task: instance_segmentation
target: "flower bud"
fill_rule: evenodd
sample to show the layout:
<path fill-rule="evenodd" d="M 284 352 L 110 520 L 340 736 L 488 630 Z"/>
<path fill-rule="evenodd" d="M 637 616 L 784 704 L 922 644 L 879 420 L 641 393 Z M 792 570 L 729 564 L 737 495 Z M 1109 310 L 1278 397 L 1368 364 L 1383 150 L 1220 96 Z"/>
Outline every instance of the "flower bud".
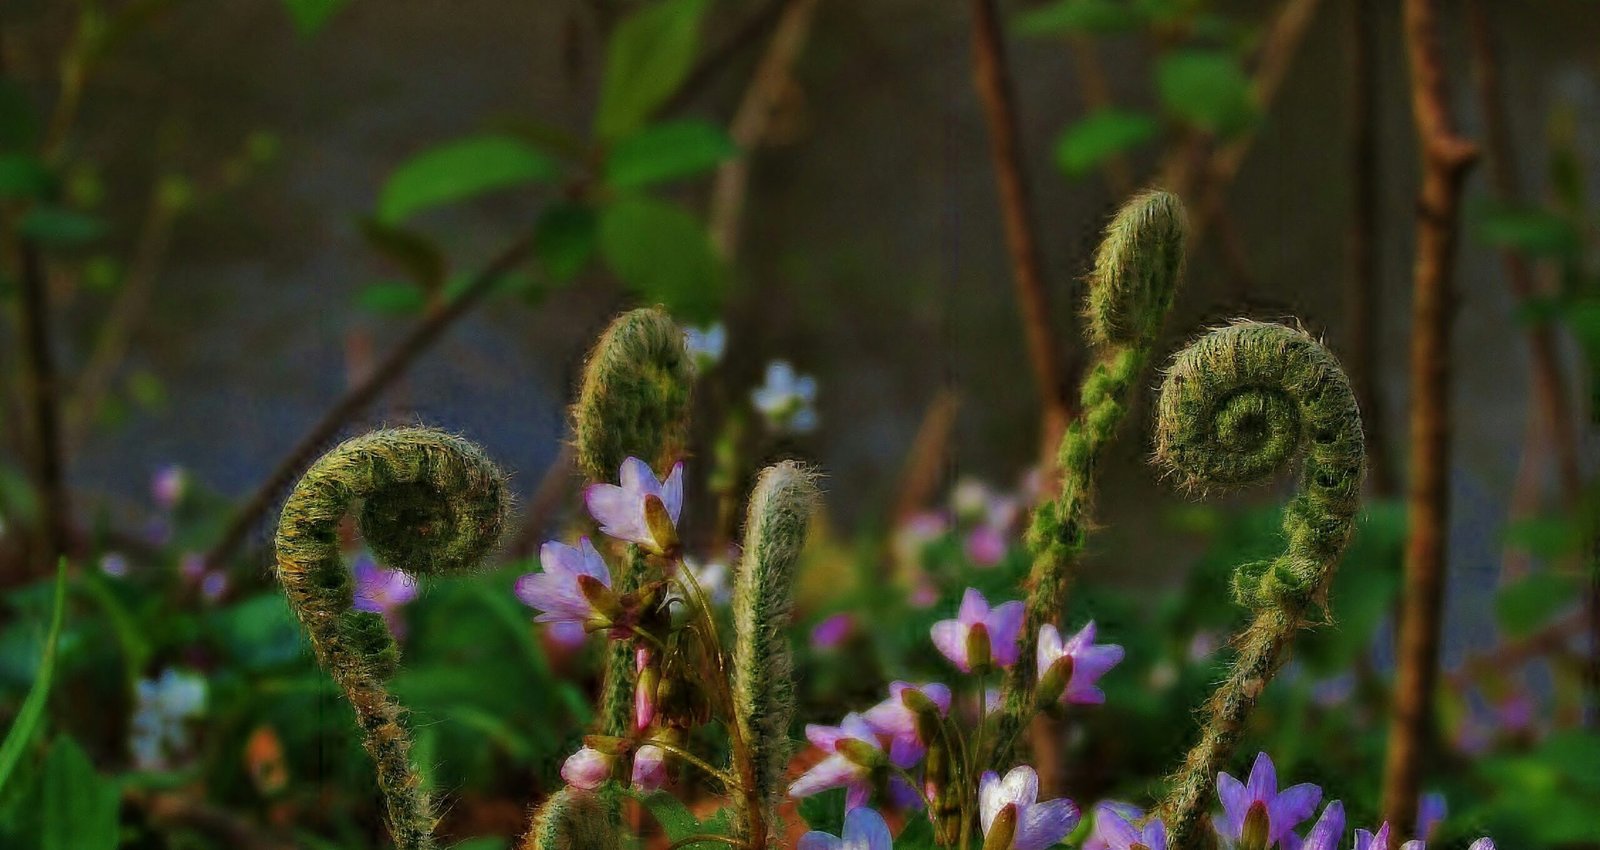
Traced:
<path fill-rule="evenodd" d="M 856 765 L 872 770 L 886 767 L 888 763 L 886 755 L 882 750 L 867 742 L 852 738 L 843 738 L 836 743 L 834 750 Z"/>
<path fill-rule="evenodd" d="M 990 637 L 986 625 L 982 623 L 975 623 L 969 630 L 966 642 L 966 650 L 968 663 L 972 673 L 979 675 L 989 672 L 992 666 L 992 657 Z"/>
<path fill-rule="evenodd" d="M 909 686 L 901 692 L 901 701 L 914 715 L 918 740 L 925 745 L 931 746 L 938 739 L 942 717 L 938 704 L 919 689 Z"/>
<path fill-rule="evenodd" d="M 983 850 L 1012 850 L 1017 828 L 1018 813 L 1016 803 L 1008 803 L 998 812 L 987 833 L 983 846 Z"/>
<path fill-rule="evenodd" d="M 1257 800 L 1252 802 L 1245 816 L 1238 846 L 1239 850 L 1266 850 L 1268 845 L 1270 821 L 1266 805 L 1263 801 Z"/>
<path fill-rule="evenodd" d="M 654 494 L 648 494 L 644 500 L 644 510 L 646 522 L 654 543 L 652 550 L 655 554 L 670 558 L 676 558 L 682 550 L 674 523 L 663 500 Z"/>
<path fill-rule="evenodd" d="M 1071 680 L 1075 661 L 1071 655 L 1062 655 L 1051 664 L 1039 681 L 1037 691 L 1038 704 L 1042 707 L 1053 706 L 1060 700 Z"/>
<path fill-rule="evenodd" d="M 590 619 L 591 624 L 604 619 L 608 625 L 620 619 L 623 613 L 623 607 L 618 596 L 600 580 L 590 575 L 580 575 L 577 579 L 578 588 L 594 610 L 596 615 Z"/>

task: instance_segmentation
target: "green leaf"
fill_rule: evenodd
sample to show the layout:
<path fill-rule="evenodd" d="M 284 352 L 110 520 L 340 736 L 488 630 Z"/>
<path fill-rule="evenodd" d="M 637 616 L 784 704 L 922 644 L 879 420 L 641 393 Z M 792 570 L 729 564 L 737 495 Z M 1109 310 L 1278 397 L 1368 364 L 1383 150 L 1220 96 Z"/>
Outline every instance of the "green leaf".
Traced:
<path fill-rule="evenodd" d="M 105 226 L 99 219 L 77 211 L 61 207 L 34 207 L 22 218 L 19 229 L 24 236 L 42 244 L 65 247 L 81 245 L 99 238 L 105 232 Z"/>
<path fill-rule="evenodd" d="M 360 227 L 363 236 L 369 245 L 425 289 L 431 290 L 443 285 L 447 272 L 447 264 L 442 252 L 434 242 L 420 233 L 374 219 L 369 218 L 361 220 Z"/>
<path fill-rule="evenodd" d="M 54 176 L 41 161 L 32 156 L 21 154 L 0 154 L 0 198 L 17 199 L 36 199 L 48 194 L 56 184 Z"/>
<path fill-rule="evenodd" d="M 361 308 L 380 314 L 396 316 L 416 315 L 425 309 L 427 302 L 425 294 L 414 283 L 403 281 L 381 281 L 365 285 L 357 294 L 357 303 Z"/>
<path fill-rule="evenodd" d="M 708 170 L 737 153 L 737 148 L 731 139 L 721 128 L 703 121 L 679 121 L 648 127 L 616 144 L 605 159 L 606 181 L 616 188 L 632 188 L 691 176 Z"/>
<path fill-rule="evenodd" d="M 926 817 L 916 817 L 909 820 L 899 836 L 895 837 L 894 846 L 895 850 L 936 850 L 940 845 L 935 836 L 931 821 Z"/>
<path fill-rule="evenodd" d="M 569 281 L 585 268 L 594 253 L 597 239 L 597 216 L 592 208 L 579 203 L 560 203 L 547 208 L 541 215 L 535 227 L 534 240 L 534 251 L 540 263 L 551 278 L 558 282 Z"/>
<path fill-rule="evenodd" d="M 1495 247 L 1517 251 L 1534 257 L 1569 258 L 1577 254 L 1581 244 L 1580 236 L 1569 220 L 1555 212 L 1539 208 L 1486 205 L 1474 211 L 1472 216 L 1478 237 L 1484 242 Z"/>
<path fill-rule="evenodd" d="M 1142 113 L 1111 108 L 1103 108 L 1090 114 L 1064 132 L 1056 146 L 1056 162 L 1068 176 L 1077 177 L 1086 174 L 1111 157 L 1155 138 L 1159 130 L 1158 122 L 1152 117 Z"/>
<path fill-rule="evenodd" d="M 246 671 L 264 670 L 284 664 L 301 662 L 307 649 L 300 626 L 281 593 L 270 592 L 258 595 L 210 615 L 207 630 L 214 635 L 236 664 Z"/>
<path fill-rule="evenodd" d="M 382 193 L 378 206 L 378 220 L 393 225 L 422 210 L 472 198 L 489 192 L 552 179 L 558 173 L 554 161 L 524 141 L 510 136 L 486 135 L 457 140 L 429 150 L 407 161 L 392 174 Z"/>
<path fill-rule="evenodd" d="M 1504 587 L 1496 593 L 1495 604 L 1497 620 L 1508 636 L 1515 638 L 1528 635 L 1550 621 L 1556 614 L 1578 602 L 1579 584 L 1575 576 L 1546 570 L 1530 574 Z"/>
<path fill-rule="evenodd" d="M 0 791 L 4 790 L 8 780 L 26 748 L 31 742 L 41 720 L 51 687 L 64 617 L 67 579 L 66 560 L 59 563 L 53 602 L 51 621 L 38 667 L 38 672 L 0 748 Z"/>
<path fill-rule="evenodd" d="M 69 738 L 63 736 L 56 741 L 49 752 L 42 777 L 41 810 L 41 850 L 111 850 L 118 845 L 118 810 L 120 793 L 117 784 L 99 775 L 82 749 Z"/>
<path fill-rule="evenodd" d="M 283 0 L 298 32 L 303 36 L 311 36 L 318 32 L 347 4 L 348 0 Z"/>
<path fill-rule="evenodd" d="M 1018 35 L 1037 36 L 1067 33 L 1100 34 L 1124 32 L 1138 27 L 1144 23 L 1145 16 L 1140 9 L 1112 0 L 1062 0 L 1056 3 L 1026 12 L 1018 16 L 1012 28 Z"/>
<path fill-rule="evenodd" d="M 1527 518 L 1510 523 L 1504 533 L 1504 543 L 1539 558 L 1555 558 L 1576 553 L 1584 544 L 1584 533 L 1581 526 L 1566 516 L 1544 516 Z"/>
<path fill-rule="evenodd" d="M 1256 109 L 1249 81 L 1237 58 L 1227 52 L 1199 49 L 1175 51 L 1161 59 L 1156 70 L 1158 91 L 1164 108 L 1181 119 L 1220 137 L 1230 136 L 1249 126 L 1254 121 Z"/>
<path fill-rule="evenodd" d="M 698 46 L 700 24 L 710 0 L 662 0 L 639 10 L 618 25 L 609 40 L 595 131 L 604 141 L 621 139 L 643 126 L 655 110 L 673 94 L 689 72 Z"/>
<path fill-rule="evenodd" d="M 683 209 L 655 199 L 629 198 L 610 204 L 601 211 L 599 241 L 601 254 L 609 268 L 632 289 L 646 299 L 661 302 L 685 321 L 702 322 L 715 318 L 723 293 L 725 273 L 721 262 L 710 243 L 704 225 Z"/>
<path fill-rule="evenodd" d="M 801 816 L 811 829 L 830 833 L 837 836 L 842 833 L 846 802 L 845 793 L 841 788 L 801 799 L 798 809 Z"/>

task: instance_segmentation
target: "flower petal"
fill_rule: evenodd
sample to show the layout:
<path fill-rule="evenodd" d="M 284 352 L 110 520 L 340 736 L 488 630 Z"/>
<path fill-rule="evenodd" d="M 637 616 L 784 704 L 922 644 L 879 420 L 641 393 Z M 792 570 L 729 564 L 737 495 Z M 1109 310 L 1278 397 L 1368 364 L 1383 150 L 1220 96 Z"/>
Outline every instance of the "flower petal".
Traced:
<path fill-rule="evenodd" d="M 968 587 L 964 593 L 962 601 L 958 611 L 957 618 L 960 622 L 969 626 L 977 624 L 984 621 L 989 612 L 989 606 L 987 600 L 981 592 L 974 588 Z"/>
<path fill-rule="evenodd" d="M 671 520 L 675 525 L 679 520 L 683 503 L 683 488 L 684 468 L 681 461 L 674 465 L 662 486 L 660 496 Z"/>
<path fill-rule="evenodd" d="M 970 665 L 967 655 L 967 637 L 970 626 L 958 620 L 944 620 L 935 623 L 930 630 L 931 639 L 941 653 L 963 672 L 970 672 Z"/>
<path fill-rule="evenodd" d="M 1269 840 L 1275 841 L 1298 826 L 1312 815 L 1322 797 L 1322 789 L 1314 784 L 1302 783 L 1286 789 L 1268 803 L 1268 812 L 1270 828 Z"/>
<path fill-rule="evenodd" d="M 845 850 L 892 850 L 893 837 L 882 816 L 872 809 L 864 808 L 857 808 L 846 814 L 843 831 L 846 845 Z"/>
<path fill-rule="evenodd" d="M 1014 850 L 1043 850 L 1056 844 L 1073 831 L 1080 818 L 1079 808 L 1071 800 L 1058 799 L 1022 807 L 1013 844 Z"/>
<path fill-rule="evenodd" d="M 1016 663 L 1019 650 L 1018 643 L 1024 617 L 1024 604 L 1020 601 L 1010 601 L 993 608 L 985 619 L 990 635 L 992 657 L 998 666 L 1009 667 Z"/>
<path fill-rule="evenodd" d="M 788 791 L 790 797 L 798 798 L 810 796 L 834 788 L 846 786 L 858 781 L 864 773 L 864 769 L 851 762 L 843 756 L 834 754 L 815 765 L 792 784 Z"/>

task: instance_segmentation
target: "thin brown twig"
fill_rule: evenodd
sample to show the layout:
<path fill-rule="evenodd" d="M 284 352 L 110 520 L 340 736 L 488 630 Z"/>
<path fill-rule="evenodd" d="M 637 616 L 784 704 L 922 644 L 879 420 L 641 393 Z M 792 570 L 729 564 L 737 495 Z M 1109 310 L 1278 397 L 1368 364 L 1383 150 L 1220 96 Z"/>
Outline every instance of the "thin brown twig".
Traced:
<path fill-rule="evenodd" d="M 819 0 L 789 0 L 784 6 L 766 51 L 752 76 L 729 128 L 729 135 L 741 153 L 719 166 L 713 181 L 708 226 L 711 241 L 725 260 L 731 262 L 737 253 L 738 233 L 748 186 L 750 154 L 763 141 L 779 102 L 792 79 L 792 70 L 806 43 Z"/>
<path fill-rule="evenodd" d="M 1351 112 L 1353 128 L 1350 164 L 1354 198 L 1348 246 L 1350 267 L 1346 285 L 1347 362 L 1362 415 L 1367 441 L 1369 480 L 1375 496 L 1390 497 L 1396 488 L 1383 423 L 1383 406 L 1378 388 L 1378 301 L 1380 266 L 1378 262 L 1379 216 L 1378 182 L 1379 176 L 1376 52 L 1377 48 L 1377 0 L 1351 0 L 1350 31 Z"/>
<path fill-rule="evenodd" d="M 1448 514 L 1450 321 L 1452 312 L 1452 281 L 1459 226 L 1462 181 L 1478 153 L 1474 145 L 1457 135 L 1450 111 L 1448 86 L 1440 41 L 1437 0 L 1405 0 L 1404 29 L 1410 68 L 1412 103 L 1423 166 L 1416 239 L 1410 380 L 1411 389 L 1408 533 L 1405 554 L 1405 582 L 1399 629 L 1396 687 L 1384 773 L 1383 814 L 1407 838 L 1414 823 L 1424 761 L 1433 733 L 1433 714 L 1446 569 Z"/>
<path fill-rule="evenodd" d="M 971 0 L 973 23 L 973 58 L 975 79 L 987 121 L 999 200 L 1031 365 L 1042 407 L 1041 454 L 1047 469 L 1066 424 L 1072 414 L 1067 376 L 1075 371 L 1064 365 L 1052 324 L 1042 256 L 1032 219 L 1031 198 L 1020 141 L 1020 127 L 1013 99 L 1013 89 L 995 0 Z"/>
<path fill-rule="evenodd" d="M 662 108 L 662 114 L 672 114 L 680 111 L 721 75 L 724 69 L 750 44 L 760 39 L 763 34 L 776 27 L 789 0 L 770 0 L 762 8 L 748 18 L 715 50 L 709 53 L 691 69 L 678 89 Z"/>
<path fill-rule="evenodd" d="M 294 445 L 289 452 L 233 515 L 219 539 L 206 555 L 207 564 L 219 565 L 229 558 L 244 541 L 250 530 L 271 507 L 276 499 L 346 425 L 352 419 L 363 411 L 406 371 L 415 359 L 429 348 L 453 324 L 493 290 L 505 274 L 526 260 L 532 253 L 533 237 L 525 235 L 506 247 L 475 275 L 469 286 L 454 300 L 419 323 L 372 371 L 366 379 L 343 394 Z"/>
<path fill-rule="evenodd" d="M 38 246 L 24 237 L 18 247 L 23 354 L 26 363 L 28 396 L 33 434 L 33 468 L 36 487 L 40 496 L 43 551 L 34 563 L 34 570 L 45 571 L 67 552 L 70 539 L 71 520 L 69 499 L 64 479 L 65 472 L 59 420 L 59 387 L 52 346 L 47 272 Z"/>

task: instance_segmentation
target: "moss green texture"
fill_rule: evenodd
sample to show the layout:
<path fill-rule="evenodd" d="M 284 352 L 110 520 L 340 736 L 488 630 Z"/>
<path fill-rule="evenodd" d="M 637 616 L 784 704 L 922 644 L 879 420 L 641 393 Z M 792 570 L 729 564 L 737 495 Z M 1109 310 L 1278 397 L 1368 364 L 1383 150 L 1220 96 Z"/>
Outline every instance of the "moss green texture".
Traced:
<path fill-rule="evenodd" d="M 534 814 L 531 827 L 519 846 L 519 850 L 618 850 L 621 843 L 618 830 L 610 825 L 605 806 L 595 794 L 567 787 L 552 794 Z"/>
<path fill-rule="evenodd" d="M 1172 850 L 1198 848 L 1206 837 L 1206 812 L 1218 771 L 1227 765 L 1256 701 L 1284 661 L 1294 636 L 1322 600 L 1352 532 L 1365 468 L 1364 441 L 1358 409 L 1346 375 L 1329 351 L 1303 331 L 1277 324 L 1243 322 L 1209 332 L 1177 355 L 1167 373 L 1159 400 L 1156 460 L 1190 490 L 1262 481 L 1302 456 L 1300 488 L 1283 515 L 1284 552 L 1272 560 L 1243 564 L 1235 570 L 1233 591 L 1239 602 L 1255 610 L 1253 622 L 1234 640 L 1237 652 L 1226 677 L 1206 705 L 1200 738 L 1172 779 L 1171 790 L 1159 811 L 1168 826 Z"/>
<path fill-rule="evenodd" d="M 996 720 L 995 747 L 989 758 L 990 768 L 1002 772 L 1010 766 L 1012 746 L 1026 720 L 1035 712 L 1036 671 L 1034 661 L 1039 627 L 1056 621 L 1064 607 L 1071 574 L 1081 554 L 1090 522 L 1096 466 L 1105 447 L 1113 440 L 1127 412 L 1130 395 L 1141 379 L 1162 324 L 1171 307 L 1184 263 L 1187 228 L 1184 209 L 1177 196 L 1161 191 L 1147 191 L 1130 198 L 1108 224 L 1088 280 L 1087 317 L 1095 357 L 1082 383 L 1079 414 L 1066 428 L 1057 454 L 1060 493 L 1035 509 L 1026 539 L 1032 562 L 1027 586 L 1026 611 L 1018 663 L 1006 674 L 1004 699 Z"/>
<path fill-rule="evenodd" d="M 748 752 L 749 775 L 740 778 L 747 788 L 741 804 L 744 824 L 765 831 L 774 825 L 792 749 L 790 729 L 795 709 L 793 657 L 789 639 L 798 562 L 819 496 L 815 474 L 793 462 L 783 462 L 762 471 L 748 504 L 742 564 L 736 582 L 733 600 L 734 631 L 732 697 L 736 729 Z M 753 835 L 750 839 L 760 844 L 765 836 Z"/>
<path fill-rule="evenodd" d="M 340 553 L 338 527 L 344 516 L 354 509 L 366 544 L 382 564 L 417 577 L 455 573 L 474 568 L 500 540 L 510 500 L 503 476 L 475 445 L 441 431 L 413 428 L 379 431 L 351 439 L 324 455 L 309 469 L 288 498 L 277 530 L 277 573 L 292 606 L 307 632 L 318 660 L 341 687 L 354 708 L 368 754 L 373 758 L 392 841 L 403 850 L 434 847 L 433 832 L 436 821 L 432 803 L 409 759 L 411 741 L 401 710 L 383 684 L 398 665 L 398 649 L 379 614 L 353 610 L 354 583 Z"/>

